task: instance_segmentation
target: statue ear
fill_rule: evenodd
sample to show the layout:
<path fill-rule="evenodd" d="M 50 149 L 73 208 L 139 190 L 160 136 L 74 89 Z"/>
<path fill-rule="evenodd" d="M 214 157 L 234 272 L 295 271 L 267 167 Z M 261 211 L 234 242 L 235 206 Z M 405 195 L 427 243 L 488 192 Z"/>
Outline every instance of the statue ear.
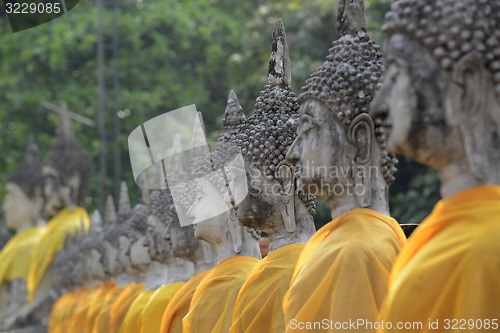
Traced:
<path fill-rule="evenodd" d="M 356 197 L 360 207 L 369 207 L 371 204 L 371 190 L 370 167 L 374 165 L 373 160 L 374 156 L 375 132 L 373 120 L 370 115 L 366 113 L 363 113 L 354 118 L 354 119 L 349 126 L 347 133 L 348 140 L 354 148 L 354 166 L 352 170 L 352 175 L 354 180 Z M 362 192 L 358 193 L 356 188 L 361 188 Z"/>
<path fill-rule="evenodd" d="M 243 239 L 242 235 L 243 229 L 238 223 L 237 218 L 235 214 L 234 209 L 231 209 L 229 213 L 230 218 L 229 216 L 230 221 L 227 221 L 227 223 L 230 233 L 232 240 L 233 248 L 234 252 L 238 254 L 241 252 L 242 248 Z"/>
<path fill-rule="evenodd" d="M 375 134 L 374 126 L 373 121 L 370 115 L 366 113 L 362 113 L 353 119 L 347 131 L 347 135 L 348 139 L 355 149 L 355 154 L 354 159 L 357 164 L 362 165 L 366 165 L 371 161 L 373 153 L 373 145 Z"/>
<path fill-rule="evenodd" d="M 487 157 L 484 153 L 484 148 L 491 146 L 489 142 L 491 135 L 489 134 L 493 119 L 488 116 L 486 108 L 489 90 L 486 83 L 489 82 L 488 74 L 485 69 L 480 55 L 476 52 L 472 52 L 467 54 L 458 61 L 455 66 L 452 75 L 453 85 L 450 93 L 453 103 L 453 111 L 458 113 L 450 116 L 456 120 L 464 141 L 465 152 L 470 170 L 475 174 L 476 178 L 484 180 L 487 179 L 490 172 L 490 164 Z"/>
<path fill-rule="evenodd" d="M 208 264 L 213 262 L 213 252 L 212 245 L 209 243 L 202 240 L 199 240 L 200 244 L 203 254 L 204 263 L 206 263 Z"/>
<path fill-rule="evenodd" d="M 286 231 L 290 233 L 294 232 L 296 227 L 295 216 L 294 189 L 295 191 L 294 176 L 294 167 L 288 162 L 284 160 L 278 166 L 276 170 L 275 175 L 279 183 L 280 187 L 280 201 L 281 199 L 280 211 L 285 227 Z"/>

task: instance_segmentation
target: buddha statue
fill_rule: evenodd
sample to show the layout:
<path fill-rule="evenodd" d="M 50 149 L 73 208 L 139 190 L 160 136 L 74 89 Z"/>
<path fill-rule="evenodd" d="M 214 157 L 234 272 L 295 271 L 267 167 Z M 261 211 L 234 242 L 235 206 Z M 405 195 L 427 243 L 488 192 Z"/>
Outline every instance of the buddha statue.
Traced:
<path fill-rule="evenodd" d="M 213 267 L 214 263 L 213 254 L 210 245 L 206 248 L 202 241 L 194 237 L 194 230 L 192 224 L 181 228 L 175 209 L 170 191 L 168 190 L 156 191 L 151 195 L 149 204 L 150 214 L 148 218 L 148 228 L 147 237 L 145 245 L 147 246 L 152 259 L 167 265 L 172 261 L 178 262 L 177 258 L 191 262 L 193 265 L 195 274 Z M 178 277 L 168 280 L 185 281 L 186 277 Z"/>
<path fill-rule="evenodd" d="M 202 330 L 208 332 L 229 332 L 232 318 L 232 312 L 239 290 L 251 271 L 259 261 L 260 255 L 258 241 L 260 237 L 256 230 L 240 226 L 232 207 L 226 204 L 224 196 L 228 189 L 226 178 L 228 171 L 227 166 L 231 164 L 233 154 L 229 152 L 230 146 L 224 140 L 224 136 L 233 131 L 232 127 L 244 120 L 243 115 L 233 92 L 229 99 L 228 113 L 224 116 L 225 128 L 218 141 L 213 152 L 203 159 L 197 167 L 193 169 L 193 176 L 196 180 L 196 195 L 187 213 L 188 217 L 194 222 L 194 236 L 212 245 L 214 249 L 217 265 L 204 275 L 198 283 L 195 278 L 196 289 L 193 293 L 189 309 L 182 322 L 182 332 L 197 332 Z M 186 205 L 192 202 L 186 202 L 182 205 Z"/>
<path fill-rule="evenodd" d="M 116 212 L 116 216 L 113 216 L 113 212 L 107 212 L 104 219 L 105 223 L 104 230 L 103 245 L 105 249 L 103 260 L 104 268 L 105 273 L 109 275 L 117 281 L 117 285 L 125 285 L 134 281 L 135 280 L 125 273 L 125 269 L 118 260 L 117 256 L 120 248 L 120 238 L 123 237 L 127 238 L 127 231 L 124 227 L 125 222 L 132 216 L 132 210 L 127 186 L 125 182 L 122 182 L 120 188 L 120 194 L 118 206 L 118 212 Z M 108 205 L 108 210 L 113 210 L 113 208 Z"/>
<path fill-rule="evenodd" d="M 291 68 L 285 30 L 282 20 L 277 20 L 274 27 L 272 43 L 272 52 L 269 64 L 268 83 L 257 99 L 252 116 L 242 123 L 230 137 L 229 141 L 240 149 L 245 162 L 249 192 L 247 196 L 236 208 L 236 216 L 241 225 L 254 228 L 267 233 L 270 241 L 269 254 L 256 267 L 241 288 L 235 305 L 230 332 L 271 331 L 284 331 L 285 327 L 284 315 L 281 304 L 289 285 L 296 264 L 305 242 L 315 233 L 313 218 L 315 211 L 315 197 L 297 189 L 295 178 L 295 167 L 285 160 L 285 155 L 296 135 L 300 105 L 296 96 L 291 89 Z M 238 192 L 238 183 L 231 191 Z"/>
<path fill-rule="evenodd" d="M 91 158 L 84 150 L 74 134 L 67 112 L 62 112 L 54 143 L 45 158 L 42 167 L 42 172 L 44 176 L 44 193 L 46 200 L 45 208 L 48 214 L 52 216 L 34 249 L 29 271 L 27 284 L 29 304 L 18 310 L 15 317 L 11 318 L 12 326 L 22 326 L 28 324 L 25 319 L 30 318 L 46 326 L 50 310 L 55 298 L 56 293 L 51 293 L 52 288 L 52 264 L 55 254 L 63 249 L 65 238 L 69 235 L 74 235 L 81 232 L 82 223 L 85 231 L 89 229 L 90 219 L 86 210 L 80 206 L 86 197 L 91 169 Z"/>
<path fill-rule="evenodd" d="M 385 321 L 439 323 L 438 330 L 455 331 L 452 320 L 471 319 L 478 323 L 467 327 L 470 332 L 485 332 L 484 324 L 488 325 L 498 317 L 500 306 L 500 288 L 498 270 L 500 266 L 500 246 L 497 240 L 500 234 L 500 152 L 498 148 L 500 123 L 500 3 L 496 1 L 473 0 L 469 1 L 422 0 L 416 1 L 401 0 L 394 3 L 386 18 L 383 30 L 388 34 L 385 81 L 372 106 L 372 112 L 376 124 L 384 130 L 390 150 L 437 170 L 441 183 L 442 199 L 414 232 L 396 262 L 390 278 L 390 290 L 380 316 Z M 425 324 L 414 332 L 432 332 L 434 327 Z"/>
<path fill-rule="evenodd" d="M 240 224 L 265 232 L 269 235 L 271 252 L 288 244 L 306 242 L 315 231 L 312 215 L 315 211 L 315 198 L 296 190 L 294 177 L 295 173 L 294 167 L 285 161 L 285 154 L 295 137 L 298 123 L 298 111 L 300 106 L 297 98 L 291 89 L 291 68 L 285 31 L 282 21 L 278 19 L 273 30 L 272 53 L 269 65 L 268 83 L 256 101 L 253 114 L 234 131 L 225 135 L 222 139 L 229 144 L 238 147 L 244 159 L 249 187 L 248 195 L 238 206 L 236 215 Z"/>
<path fill-rule="evenodd" d="M 337 323 L 361 318 L 375 322 L 387 289 L 387 279 L 394 261 L 407 239 L 398 222 L 389 216 L 388 197 L 388 187 L 394 178 L 396 159 L 387 149 L 382 127 L 374 123 L 369 113 L 370 103 L 380 85 L 383 69 L 382 55 L 378 46 L 366 33 L 364 5 L 360 0 L 348 1 L 340 0 L 338 6 L 337 28 L 340 38 L 333 43 L 325 62 L 306 82 L 299 97 L 301 104 L 297 137 L 287 153 L 287 161 L 295 166 L 298 176 L 299 189 L 316 195 L 325 200 L 332 211 L 332 221 L 320 229 L 307 243 L 302 251 L 283 302 L 287 332 L 295 331 L 297 322 L 321 321 L 324 317 Z M 372 328 L 365 332 L 375 332 Z"/>
<path fill-rule="evenodd" d="M 29 264 L 33 248 L 43 232 L 42 226 L 44 225 L 43 214 L 43 177 L 38 159 L 38 147 L 31 136 L 23 161 L 9 177 L 6 187 L 6 192 L 2 206 L 2 211 L 4 212 L 6 225 L 17 232 L 0 252 L 0 321 L 13 315 L 17 310 L 28 302 L 26 282 L 29 270 Z"/>

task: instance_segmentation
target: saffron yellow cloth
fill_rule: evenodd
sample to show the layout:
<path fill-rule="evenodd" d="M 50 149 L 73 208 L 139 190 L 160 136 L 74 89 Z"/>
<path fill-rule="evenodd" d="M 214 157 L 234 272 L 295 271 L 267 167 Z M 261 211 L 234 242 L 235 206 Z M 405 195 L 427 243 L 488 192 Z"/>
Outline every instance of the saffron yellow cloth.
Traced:
<path fill-rule="evenodd" d="M 110 281 L 105 284 L 100 286 L 96 292 L 92 294 L 92 298 L 87 300 L 88 304 L 87 307 L 86 316 L 83 322 L 79 323 L 75 321 L 75 323 L 72 322 L 72 332 L 92 333 L 94 325 L 99 314 L 105 303 L 106 297 L 109 293 L 112 293 L 115 288 L 116 282 L 114 281 Z"/>
<path fill-rule="evenodd" d="M 415 327 L 404 332 L 459 332 L 453 325 L 459 328 L 466 322 L 466 329 L 460 332 L 500 332 L 500 328 L 491 327 L 491 320 L 500 318 L 500 186 L 480 186 L 462 192 L 441 200 L 431 213 L 413 233 L 395 264 L 391 277 L 390 291 L 382 309 L 380 318 L 390 322 L 422 322 L 422 329 Z M 435 323 L 437 319 L 439 326 L 430 326 L 428 322 Z M 484 325 L 490 318 L 490 330 Z"/>
<path fill-rule="evenodd" d="M 124 319 L 129 308 L 134 301 L 144 289 L 144 284 L 143 283 L 139 284 L 133 284 L 127 285 L 124 291 L 115 301 L 111 307 L 110 314 L 109 333 L 119 333 Z"/>
<path fill-rule="evenodd" d="M 95 297 L 101 293 L 104 286 L 96 286 L 82 291 L 79 297 L 75 300 L 74 304 L 74 308 L 71 312 L 71 316 L 66 316 L 67 323 L 63 324 L 67 332 L 75 331 L 73 330 L 77 329 L 82 332 L 84 331 L 87 319 L 87 312 L 90 305 L 93 301 Z"/>
<path fill-rule="evenodd" d="M 192 333 L 200 332 L 227 333 L 231 326 L 233 309 L 240 289 L 250 273 L 259 262 L 256 258 L 244 256 L 234 256 L 226 259 L 210 270 L 208 274 L 202 279 L 193 296 L 188 314 L 183 318 L 183 333 Z"/>
<path fill-rule="evenodd" d="M 387 292 L 390 271 L 397 256 L 406 241 L 405 235 L 397 221 L 390 217 L 369 209 L 357 208 L 342 215 L 318 230 L 306 244 L 300 256 L 292 278 L 290 287 L 283 301 L 283 308 L 285 315 L 286 332 L 311 332 L 303 324 L 309 322 L 331 321 L 340 323 L 361 319 L 373 322 L 377 319 L 380 307 Z M 343 330 L 328 326 L 321 332 L 352 332 L 350 328 Z M 367 329 L 362 332 L 374 332 L 374 330 Z"/>
<path fill-rule="evenodd" d="M 105 298 L 104 303 L 95 321 L 93 326 L 92 333 L 96 333 L 105 332 L 109 333 L 110 329 L 110 314 L 111 308 L 114 303 L 125 290 L 127 288 L 121 285 L 120 287 L 116 287 L 111 290 L 106 294 Z"/>
<path fill-rule="evenodd" d="M 52 263 L 55 255 L 63 249 L 65 240 L 68 235 L 76 235 L 80 233 L 82 229 L 82 223 L 86 232 L 89 228 L 90 224 L 89 216 L 86 210 L 80 207 L 76 207 L 72 210 L 65 208 L 51 219 L 44 229 L 44 231 L 37 242 L 34 247 L 29 271 L 27 284 L 29 301 L 33 300 L 38 287 L 44 276 L 46 271 Z"/>
<path fill-rule="evenodd" d="M 1 251 L 0 254 L 0 289 L 4 281 L 11 281 L 17 279 L 27 280 L 32 255 L 34 246 L 42 234 L 43 232 L 43 227 L 33 227 L 20 232 L 12 237 Z"/>
<path fill-rule="evenodd" d="M 182 320 L 187 313 L 188 313 L 190 304 L 194 293 L 199 284 L 209 271 L 203 271 L 197 274 L 182 286 L 177 292 L 171 300 L 164 312 L 162 320 L 160 332 L 163 333 L 182 333 Z"/>
<path fill-rule="evenodd" d="M 64 326 L 65 320 L 65 316 L 68 316 L 68 312 L 70 312 L 73 308 L 74 302 L 75 304 L 83 291 L 80 290 L 76 291 L 67 293 L 58 298 L 58 299 L 54 304 L 51 310 L 49 318 L 48 333 L 63 333 L 68 331 Z"/>
<path fill-rule="evenodd" d="M 139 332 L 144 333 L 148 333 L 152 332 L 159 333 L 160 331 L 163 314 L 166 308 L 173 297 L 176 293 L 184 284 L 184 282 L 176 282 L 176 283 L 164 285 L 158 288 L 155 292 L 150 299 L 148 303 L 143 310 L 141 316 L 141 326 Z"/>
<path fill-rule="evenodd" d="M 249 332 L 259 333 L 264 332 L 284 332 L 285 328 L 285 323 L 282 304 L 285 293 L 289 290 L 290 283 L 297 261 L 303 249 L 305 244 L 292 244 L 280 248 L 272 252 L 258 263 L 241 288 L 236 301 L 232 319 L 232 325 L 230 333 Z"/>
<path fill-rule="evenodd" d="M 149 300 L 154 294 L 155 290 L 146 290 L 141 293 L 134 301 L 129 308 L 125 317 L 123 321 L 122 326 L 120 330 L 121 333 L 140 333 L 141 317 L 142 311 L 149 301 Z"/>
<path fill-rule="evenodd" d="M 61 314 L 59 322 L 59 330 L 61 333 L 72 332 L 70 329 L 71 323 L 72 325 L 73 314 L 78 307 L 78 303 L 80 302 L 82 298 L 85 298 L 86 294 L 86 289 L 81 288 L 76 291 L 70 293 L 70 299 L 66 302 L 61 310 Z"/>

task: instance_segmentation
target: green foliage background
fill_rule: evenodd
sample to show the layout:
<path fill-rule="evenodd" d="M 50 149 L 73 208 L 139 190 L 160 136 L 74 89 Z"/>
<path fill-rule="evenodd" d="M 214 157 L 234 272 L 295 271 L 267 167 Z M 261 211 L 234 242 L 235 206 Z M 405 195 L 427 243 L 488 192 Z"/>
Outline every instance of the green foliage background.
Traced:
<path fill-rule="evenodd" d="M 266 82 L 273 22 L 281 16 L 286 26 L 292 63 L 293 89 L 297 94 L 305 79 L 323 62 L 332 41 L 336 39 L 335 24 L 336 1 L 318 0 L 291 0 L 286 2 L 251 0 L 236 2 L 232 0 L 122 0 L 118 24 L 120 44 L 119 71 L 120 75 L 119 110 L 127 110 L 125 117 L 120 118 L 121 132 L 119 139 L 123 169 L 121 178 L 129 183 L 134 203 L 139 192 L 133 182 L 127 148 L 127 136 L 135 127 L 152 118 L 173 109 L 194 103 L 203 112 L 210 140 L 216 140 L 229 89 L 235 90 L 247 115 L 251 113 L 254 101 Z M 66 102 L 71 110 L 93 119 L 97 119 L 98 97 L 96 54 L 97 8 L 95 2 L 81 1 L 67 15 L 41 26 L 15 34 L 11 32 L 5 13 L 0 13 L 0 146 L 2 154 L 0 161 L 0 198 L 2 198 L 7 177 L 21 159 L 29 134 L 35 134 L 43 157 L 51 145 L 58 116 L 42 107 L 41 101 L 56 103 Z M 405 223 L 417 223 L 426 216 L 439 198 L 437 177 L 434 172 L 412 162 L 402 161 L 398 178 L 391 191 L 391 207 L 394 217 Z M 104 30 L 106 45 L 106 75 L 108 93 L 106 124 L 111 139 L 112 122 L 118 110 L 112 110 L 112 52 L 112 7 L 107 2 L 104 14 Z M 86 149 L 92 154 L 96 165 L 88 205 L 92 209 L 96 207 L 98 178 L 97 169 L 99 143 L 96 129 L 73 122 L 76 132 Z M 380 28 L 392 0 L 366 0 L 369 34 L 380 44 L 385 43 Z M 108 176 L 105 185 L 108 194 L 113 192 L 112 143 L 108 143 Z M 317 221 L 319 227 L 330 219 L 325 203 L 320 203 Z"/>

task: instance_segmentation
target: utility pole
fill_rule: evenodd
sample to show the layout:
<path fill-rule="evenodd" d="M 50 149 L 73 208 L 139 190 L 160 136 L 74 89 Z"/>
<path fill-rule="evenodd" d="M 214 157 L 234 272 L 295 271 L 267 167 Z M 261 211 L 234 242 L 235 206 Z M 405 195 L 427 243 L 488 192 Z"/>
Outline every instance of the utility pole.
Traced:
<path fill-rule="evenodd" d="M 114 194 L 115 200 L 118 200 L 120 191 L 121 175 L 121 157 L 120 136 L 121 128 L 120 119 L 118 116 L 118 112 L 120 109 L 119 90 L 120 92 L 119 59 L 119 31 L 118 27 L 119 9 L 119 4 L 118 0 L 113 0 L 113 18 L 112 22 L 113 38 L 112 46 L 113 54 L 113 82 L 114 104 L 112 119 L 113 119 L 113 134 L 114 156 Z M 117 206 L 118 202 L 115 203 Z"/>
<path fill-rule="evenodd" d="M 99 91 L 98 108 L 98 118 L 97 122 L 98 124 L 99 146 L 99 171 L 98 194 L 98 203 L 99 211 L 103 212 L 104 208 L 105 192 L 104 194 L 106 179 L 106 146 L 107 144 L 105 126 L 106 98 L 105 75 L 105 49 L 103 31 L 103 0 L 97 0 L 98 14 L 97 41 L 97 75 Z"/>

